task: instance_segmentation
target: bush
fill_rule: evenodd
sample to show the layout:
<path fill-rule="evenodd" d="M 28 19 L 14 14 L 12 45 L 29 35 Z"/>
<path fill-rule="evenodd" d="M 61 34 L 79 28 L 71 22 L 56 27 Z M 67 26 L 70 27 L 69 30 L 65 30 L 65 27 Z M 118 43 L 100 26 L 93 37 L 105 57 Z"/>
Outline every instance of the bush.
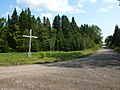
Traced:
<path fill-rule="evenodd" d="M 120 47 L 116 47 L 114 50 L 118 52 L 120 52 Z"/>
<path fill-rule="evenodd" d="M 42 58 L 46 58 L 46 52 L 42 52 L 44 53 L 41 53 Z"/>

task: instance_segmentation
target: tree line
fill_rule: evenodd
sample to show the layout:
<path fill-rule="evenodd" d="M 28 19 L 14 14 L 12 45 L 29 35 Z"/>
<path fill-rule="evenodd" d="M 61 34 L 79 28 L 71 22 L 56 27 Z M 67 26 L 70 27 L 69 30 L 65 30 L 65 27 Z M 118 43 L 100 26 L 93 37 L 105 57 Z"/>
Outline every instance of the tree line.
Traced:
<path fill-rule="evenodd" d="M 32 40 L 32 51 L 50 51 L 48 50 L 57 51 L 65 51 L 82 50 L 94 47 L 97 45 L 101 45 L 102 39 L 101 34 L 101 30 L 98 26 L 85 24 L 78 27 L 74 18 L 73 16 L 71 22 L 66 15 L 62 15 L 61 18 L 59 15 L 55 16 L 55 17 L 51 25 L 49 18 L 45 17 L 41 20 L 42 19 L 38 16 L 36 19 L 34 15 L 31 15 L 31 13 L 30 8 L 26 9 L 21 11 L 20 15 L 18 15 L 16 8 L 15 8 L 11 16 L 9 14 L 7 20 L 4 18 L 0 18 L 0 52 L 8 52 L 12 51 L 23 52 L 28 51 L 29 38 L 24 38 L 23 35 L 29 35 L 29 30 L 32 29 L 33 31 L 33 35 L 37 36 L 39 38 L 37 39 Z"/>
<path fill-rule="evenodd" d="M 113 35 L 108 36 L 105 40 L 105 41 L 107 45 L 108 46 L 112 48 L 114 48 L 119 47 L 120 49 L 120 29 L 118 25 L 116 25 L 114 31 Z"/>

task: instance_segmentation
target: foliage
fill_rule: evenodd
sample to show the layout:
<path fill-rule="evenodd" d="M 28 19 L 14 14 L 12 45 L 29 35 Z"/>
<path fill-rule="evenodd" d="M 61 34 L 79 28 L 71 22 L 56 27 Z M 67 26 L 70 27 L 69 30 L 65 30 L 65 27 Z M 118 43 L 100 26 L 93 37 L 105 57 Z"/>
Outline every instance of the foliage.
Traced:
<path fill-rule="evenodd" d="M 41 51 L 68 51 L 81 50 L 88 49 L 94 47 L 99 44 L 100 46 L 102 38 L 101 35 L 101 30 L 98 26 L 94 25 L 90 26 L 86 24 L 82 25 L 79 28 L 73 16 L 71 22 L 69 20 L 67 16 L 66 15 L 62 15 L 61 18 L 59 15 L 55 16 L 54 21 L 53 19 L 52 27 L 48 17 L 43 17 L 42 22 L 41 19 L 39 17 L 35 18 L 35 16 L 31 14 L 30 8 L 24 10 L 23 10 L 22 10 L 19 16 L 17 13 L 17 11 L 15 8 L 10 18 L 9 14 L 8 16 L 8 20 L 3 22 L 2 18 L 0 18 L 0 52 L 7 52 L 8 50 L 12 51 L 23 52 L 28 52 L 29 38 L 24 38 L 23 35 L 29 35 L 29 30 L 32 29 L 32 35 L 36 36 L 39 38 L 37 39 L 32 40 L 32 51 L 36 52 Z"/>
<path fill-rule="evenodd" d="M 106 45 L 110 47 L 111 45 L 112 39 L 113 41 L 113 36 L 111 35 L 109 36 L 107 36 L 106 40 L 105 38 Z"/>
<path fill-rule="evenodd" d="M 114 34 L 107 37 L 105 41 L 108 46 L 114 48 L 115 48 L 116 51 L 118 49 L 119 51 L 120 45 L 120 27 L 119 29 L 118 25 L 115 26 Z"/>
<path fill-rule="evenodd" d="M 0 18 L 0 52 L 7 52 L 9 48 L 7 40 L 6 32 L 6 28 L 4 27 L 4 23 L 6 23 L 5 19 L 4 18 Z"/>

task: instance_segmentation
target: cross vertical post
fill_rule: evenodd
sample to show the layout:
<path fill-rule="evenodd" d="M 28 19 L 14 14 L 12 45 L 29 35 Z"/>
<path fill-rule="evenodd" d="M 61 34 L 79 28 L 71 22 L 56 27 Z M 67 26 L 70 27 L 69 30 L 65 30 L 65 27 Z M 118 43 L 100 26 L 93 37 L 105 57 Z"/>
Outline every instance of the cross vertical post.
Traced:
<path fill-rule="evenodd" d="M 52 38 L 50 38 L 49 40 L 50 48 L 50 52 L 52 49 Z"/>
<path fill-rule="evenodd" d="M 30 28 L 30 36 L 29 47 L 28 57 L 31 58 L 31 40 L 32 36 L 31 38 L 32 34 L 32 30 Z"/>

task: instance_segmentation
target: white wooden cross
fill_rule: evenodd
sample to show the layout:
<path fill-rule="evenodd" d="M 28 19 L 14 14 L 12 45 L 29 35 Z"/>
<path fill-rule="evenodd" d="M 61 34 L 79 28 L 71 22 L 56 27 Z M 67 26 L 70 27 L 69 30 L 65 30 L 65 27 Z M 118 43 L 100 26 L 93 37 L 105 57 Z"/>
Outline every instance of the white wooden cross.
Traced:
<path fill-rule="evenodd" d="M 26 35 L 23 35 L 23 37 L 29 37 L 30 39 L 29 44 L 29 48 L 28 57 L 31 58 L 31 39 L 34 38 L 39 38 L 36 36 L 32 36 L 32 29 L 30 29 L 30 36 Z"/>

